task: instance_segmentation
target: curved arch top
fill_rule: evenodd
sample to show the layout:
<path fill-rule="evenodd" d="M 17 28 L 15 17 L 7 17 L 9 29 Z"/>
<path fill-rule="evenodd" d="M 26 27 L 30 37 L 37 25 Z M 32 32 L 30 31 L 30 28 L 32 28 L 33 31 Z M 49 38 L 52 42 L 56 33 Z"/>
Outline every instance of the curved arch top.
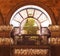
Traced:
<path fill-rule="evenodd" d="M 42 13 L 45 15 L 46 18 L 48 18 L 49 22 L 48 21 L 44 23 L 41 24 L 43 26 L 44 25 L 45 26 L 45 25 L 48 25 L 48 24 L 51 25 L 52 23 L 51 19 L 48 13 L 44 9 L 38 6 L 35 6 L 35 5 L 27 5 L 27 6 L 24 6 L 15 11 L 15 13 L 12 16 L 10 21 L 10 25 L 12 23 L 12 19 L 14 19 L 14 18 L 17 14 L 20 14 L 20 12 L 25 10 L 30 10 L 30 14 L 31 14 L 32 10 L 34 10 L 34 12 L 33 13 L 35 13 L 34 15 L 35 15 L 35 17 L 33 16 L 34 18 L 38 17 L 36 15 L 38 15 L 41 16 Z M 29 11 L 21 13 L 24 14 L 24 15 L 27 14 Z M 42 16 L 42 19 L 39 20 L 44 20 L 45 19 L 44 16 Z M 37 13 L 37 11 L 39 12 L 41 12 L 41 14 L 40 13 Z M 33 9 L 31 10 L 31 9 Z M 36 10 L 38 10 L 36 11 Z M 24 13 L 26 13 L 24 14 Z M 35 15 L 36 14 L 36 15 Z M 40 14 L 40 15 L 39 14 Z M 23 17 L 23 16 L 22 16 Z M 46 23 L 46 24 L 45 24 Z"/>
<path fill-rule="evenodd" d="M 49 15 L 51 19 L 52 23 L 52 24 L 56 24 L 55 19 L 54 13 L 53 12 L 48 6 L 44 5 L 42 4 L 44 3 L 38 2 L 40 3 L 36 2 L 22 2 L 15 5 L 15 6 L 11 8 L 11 9 L 6 17 L 7 20 L 5 21 L 7 21 L 6 24 L 9 24 L 11 18 L 13 13 L 18 9 L 24 6 L 31 5 L 35 5 L 42 8 L 46 11 L 47 11 L 47 12 Z"/>

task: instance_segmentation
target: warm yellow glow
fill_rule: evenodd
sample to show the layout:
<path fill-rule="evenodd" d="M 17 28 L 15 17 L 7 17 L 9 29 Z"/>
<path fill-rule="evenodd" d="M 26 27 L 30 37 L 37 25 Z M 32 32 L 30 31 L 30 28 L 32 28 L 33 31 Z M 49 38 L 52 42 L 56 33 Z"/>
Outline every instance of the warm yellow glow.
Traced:
<path fill-rule="evenodd" d="M 28 19 L 28 23 L 31 23 L 29 24 L 34 23 L 33 27 L 34 26 L 37 26 L 37 23 L 36 23 L 34 18 L 26 18 Z"/>
<path fill-rule="evenodd" d="M 60 38 L 55 38 L 53 37 L 48 39 L 49 44 L 54 45 L 60 45 Z"/>
<path fill-rule="evenodd" d="M 48 27 L 50 29 L 48 30 L 55 31 L 60 31 L 60 26 L 58 25 L 52 25 Z"/>
<path fill-rule="evenodd" d="M 0 27 L 0 31 L 6 30 L 5 31 L 11 30 L 10 31 L 13 29 L 13 26 L 7 25 L 8 26 L 4 25 L 1 25 Z"/>
<path fill-rule="evenodd" d="M 15 55 L 47 55 L 48 53 L 48 49 L 15 49 L 14 52 Z"/>
<path fill-rule="evenodd" d="M 27 9 L 28 15 L 29 16 L 33 16 L 34 9 Z"/>
<path fill-rule="evenodd" d="M 12 38 L 0 38 L 0 45 L 12 45 L 14 43 Z"/>

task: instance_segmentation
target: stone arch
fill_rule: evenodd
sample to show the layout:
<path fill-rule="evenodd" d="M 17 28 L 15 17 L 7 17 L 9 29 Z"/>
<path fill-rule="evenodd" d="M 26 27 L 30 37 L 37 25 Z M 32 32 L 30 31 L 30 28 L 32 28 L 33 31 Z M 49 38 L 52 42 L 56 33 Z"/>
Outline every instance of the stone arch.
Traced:
<path fill-rule="evenodd" d="M 40 7 L 47 11 L 47 12 L 51 18 L 52 22 L 52 24 L 56 24 L 55 20 L 54 17 L 55 19 L 53 12 L 48 6 L 44 5 L 42 4 L 44 3 L 32 2 L 22 2 L 18 4 L 17 3 L 15 7 L 10 10 L 6 18 L 7 19 L 8 19 L 6 24 L 9 24 L 11 17 L 14 12 L 21 7 L 28 5 L 35 5 Z"/>

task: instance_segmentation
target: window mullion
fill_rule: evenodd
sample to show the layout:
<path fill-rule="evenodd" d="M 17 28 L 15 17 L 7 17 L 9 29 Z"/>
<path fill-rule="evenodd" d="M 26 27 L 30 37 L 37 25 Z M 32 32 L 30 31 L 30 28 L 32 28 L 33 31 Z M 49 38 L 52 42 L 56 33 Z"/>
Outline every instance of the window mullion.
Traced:
<path fill-rule="evenodd" d="M 43 12 L 42 12 L 37 19 L 38 19 L 42 16 Z"/>
<path fill-rule="evenodd" d="M 24 19 L 22 15 L 21 14 L 20 12 L 19 14 L 22 18 L 23 19 Z"/>
<path fill-rule="evenodd" d="M 20 23 L 20 22 L 14 19 L 13 20 L 15 21 L 19 23 Z"/>
<path fill-rule="evenodd" d="M 42 23 L 48 19 L 45 20 L 39 23 Z"/>

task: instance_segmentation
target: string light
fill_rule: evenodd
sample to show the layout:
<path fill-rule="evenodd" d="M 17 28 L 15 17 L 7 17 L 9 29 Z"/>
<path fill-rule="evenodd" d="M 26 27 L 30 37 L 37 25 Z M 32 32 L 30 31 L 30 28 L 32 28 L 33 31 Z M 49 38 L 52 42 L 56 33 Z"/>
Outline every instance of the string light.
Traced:
<path fill-rule="evenodd" d="M 48 51 L 48 49 L 15 49 L 14 52 L 15 55 L 47 55 Z"/>

